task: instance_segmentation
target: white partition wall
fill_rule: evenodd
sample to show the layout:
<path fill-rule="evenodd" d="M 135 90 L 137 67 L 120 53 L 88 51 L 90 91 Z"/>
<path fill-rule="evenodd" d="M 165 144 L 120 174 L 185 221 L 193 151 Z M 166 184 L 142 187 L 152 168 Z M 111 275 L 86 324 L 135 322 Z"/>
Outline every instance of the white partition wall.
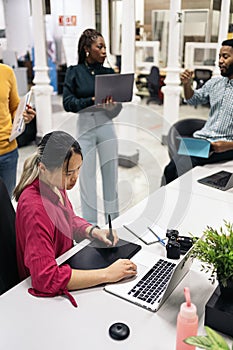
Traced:
<path fill-rule="evenodd" d="M 139 70 L 149 74 L 150 70 L 152 66 L 159 66 L 159 50 L 160 42 L 158 41 L 136 41 L 135 44 L 135 61 L 136 71 Z"/>
<path fill-rule="evenodd" d="M 218 43 L 196 42 L 186 42 L 185 47 L 185 60 L 184 64 L 185 68 L 193 70 L 193 69 L 198 68 L 202 68 L 213 69 L 215 65 L 215 59 L 218 46 Z M 198 52 L 196 55 L 196 50 L 198 50 Z"/>

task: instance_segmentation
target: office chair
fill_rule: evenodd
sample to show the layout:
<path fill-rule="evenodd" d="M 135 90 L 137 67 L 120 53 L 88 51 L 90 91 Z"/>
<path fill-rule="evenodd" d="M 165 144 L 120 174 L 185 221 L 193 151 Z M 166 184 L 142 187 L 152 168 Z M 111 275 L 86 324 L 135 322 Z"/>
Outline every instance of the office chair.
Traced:
<path fill-rule="evenodd" d="M 196 130 L 200 130 L 204 125 L 206 121 L 207 120 L 195 118 L 190 118 L 188 119 L 183 119 L 178 121 L 172 125 L 168 133 L 167 140 L 168 151 L 170 159 L 172 159 L 177 153 L 180 141 L 176 138 L 178 137 L 176 136 L 191 137 Z"/>
<path fill-rule="evenodd" d="M 1 200 L 0 219 L 0 295 L 7 291 L 9 289 L 16 285 L 19 281 L 18 271 L 17 267 L 16 250 L 15 224 L 15 211 L 12 204 L 8 193 L 4 183 L 0 177 L 0 196 Z"/>
<path fill-rule="evenodd" d="M 148 104 L 152 102 L 154 102 L 160 105 L 162 104 L 162 103 L 159 97 L 160 83 L 160 75 L 159 68 L 155 66 L 152 66 L 151 69 L 150 73 L 147 77 L 147 81 L 149 93 L 150 93 L 150 98 L 148 98 L 147 103 Z"/>
<path fill-rule="evenodd" d="M 212 70 L 208 69 L 194 69 L 194 79 L 193 79 L 196 83 L 196 89 L 198 89 L 202 87 L 208 79 L 209 80 L 212 76 Z"/>

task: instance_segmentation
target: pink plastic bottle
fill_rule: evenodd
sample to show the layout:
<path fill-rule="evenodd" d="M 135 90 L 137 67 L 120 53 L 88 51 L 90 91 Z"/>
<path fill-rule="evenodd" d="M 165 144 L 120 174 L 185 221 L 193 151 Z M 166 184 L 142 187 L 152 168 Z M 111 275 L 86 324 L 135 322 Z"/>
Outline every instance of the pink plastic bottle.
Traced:
<path fill-rule="evenodd" d="M 184 291 L 186 302 L 181 304 L 180 311 L 177 318 L 177 329 L 176 346 L 176 350 L 195 350 L 196 347 L 194 346 L 189 345 L 183 342 L 184 339 L 191 336 L 195 336 L 197 335 L 198 325 L 198 318 L 195 305 L 191 303 L 190 294 L 189 288 L 185 287 Z"/>

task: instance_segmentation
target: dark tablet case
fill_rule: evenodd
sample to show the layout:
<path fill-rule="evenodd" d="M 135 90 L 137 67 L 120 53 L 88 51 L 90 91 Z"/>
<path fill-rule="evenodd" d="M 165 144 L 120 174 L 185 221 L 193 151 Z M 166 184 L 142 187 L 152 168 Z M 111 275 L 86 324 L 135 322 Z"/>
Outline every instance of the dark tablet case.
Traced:
<path fill-rule="evenodd" d="M 110 265 L 114 262 L 120 258 L 126 258 L 130 259 L 132 257 L 141 249 L 140 245 L 123 240 L 120 239 L 116 247 L 108 247 L 96 241 L 92 242 L 79 251 L 70 258 L 62 264 L 69 264 L 72 268 L 77 269 L 84 269 L 82 270 L 104 268 Z"/>

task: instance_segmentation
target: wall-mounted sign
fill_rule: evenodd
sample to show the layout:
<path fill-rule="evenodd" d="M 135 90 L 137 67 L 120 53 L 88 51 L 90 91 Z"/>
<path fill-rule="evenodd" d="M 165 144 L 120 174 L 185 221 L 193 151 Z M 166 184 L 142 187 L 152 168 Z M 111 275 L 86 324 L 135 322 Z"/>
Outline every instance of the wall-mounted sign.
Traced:
<path fill-rule="evenodd" d="M 59 26 L 76 26 L 77 20 L 77 16 L 74 15 L 70 16 L 63 15 L 59 16 Z"/>

